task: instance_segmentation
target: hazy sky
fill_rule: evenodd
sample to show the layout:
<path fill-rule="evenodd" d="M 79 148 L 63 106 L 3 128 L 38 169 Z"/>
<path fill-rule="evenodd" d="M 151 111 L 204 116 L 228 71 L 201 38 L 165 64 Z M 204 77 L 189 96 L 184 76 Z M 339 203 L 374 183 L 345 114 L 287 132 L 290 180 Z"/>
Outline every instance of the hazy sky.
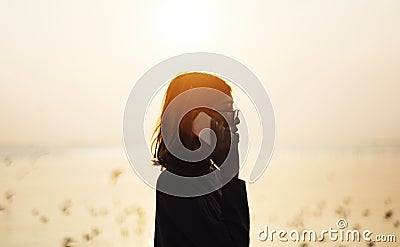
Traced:
<path fill-rule="evenodd" d="M 189 3 L 185 1 L 37 1 L 0 1 L 0 26 L 1 30 L 0 49 L 0 104 L 1 108 L 0 135 L 0 146 L 62 146 L 117 145 L 122 143 L 122 121 L 125 102 L 134 84 L 142 74 L 158 62 L 181 53 L 203 51 L 220 53 L 239 60 L 256 74 L 268 90 L 275 108 L 277 131 L 277 144 L 284 146 L 366 146 L 377 145 L 400 146 L 400 106 L 399 102 L 400 82 L 400 1 L 231 1 L 198 1 Z"/>

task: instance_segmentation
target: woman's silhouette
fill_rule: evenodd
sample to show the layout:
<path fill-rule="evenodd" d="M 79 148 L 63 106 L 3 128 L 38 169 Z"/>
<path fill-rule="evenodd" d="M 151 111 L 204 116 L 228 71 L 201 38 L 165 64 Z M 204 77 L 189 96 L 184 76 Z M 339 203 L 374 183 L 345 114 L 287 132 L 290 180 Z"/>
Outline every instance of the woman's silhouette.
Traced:
<path fill-rule="evenodd" d="M 222 163 L 234 171 L 235 176 L 219 189 L 205 195 L 190 197 L 177 196 L 165 193 L 157 189 L 156 194 L 156 210 L 154 247 L 204 247 L 221 246 L 240 247 L 249 246 L 249 212 L 245 182 L 238 178 L 239 163 L 238 150 L 238 135 L 236 126 L 239 122 L 237 115 L 238 111 L 233 109 L 233 100 L 230 87 L 225 81 L 218 77 L 210 74 L 197 72 L 180 74 L 171 81 L 165 95 L 161 115 L 153 135 L 152 149 L 155 160 L 155 165 L 160 165 L 163 170 L 159 178 L 167 171 L 180 176 L 193 177 L 205 175 L 219 168 Z M 178 121 L 177 117 L 166 119 L 162 117 L 170 103 L 180 94 L 196 88 L 207 88 L 217 90 L 227 96 L 230 101 L 218 102 L 217 111 L 201 107 L 189 111 L 178 124 L 179 128 L 179 136 L 177 136 L 186 149 L 195 150 L 202 145 L 199 138 L 199 134 L 195 127 L 197 119 L 201 113 L 207 114 L 211 120 L 210 127 L 215 133 L 217 138 L 215 148 L 208 157 L 200 161 L 193 162 L 187 161 L 175 156 L 169 151 L 162 135 L 162 128 L 169 123 L 165 121 Z M 205 94 L 196 96 L 205 101 L 211 100 Z"/>

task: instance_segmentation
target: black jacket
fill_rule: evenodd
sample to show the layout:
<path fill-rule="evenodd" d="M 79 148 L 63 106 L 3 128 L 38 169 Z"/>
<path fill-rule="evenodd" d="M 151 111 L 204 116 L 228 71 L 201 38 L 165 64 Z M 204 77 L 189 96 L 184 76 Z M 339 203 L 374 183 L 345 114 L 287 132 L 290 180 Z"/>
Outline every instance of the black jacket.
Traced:
<path fill-rule="evenodd" d="M 250 226 L 248 202 L 245 182 L 235 177 L 220 189 L 211 193 L 205 195 L 193 197 L 180 197 L 167 194 L 157 190 L 156 193 L 156 209 L 155 226 L 154 247 L 221 247 L 249 247 L 249 230 Z"/>

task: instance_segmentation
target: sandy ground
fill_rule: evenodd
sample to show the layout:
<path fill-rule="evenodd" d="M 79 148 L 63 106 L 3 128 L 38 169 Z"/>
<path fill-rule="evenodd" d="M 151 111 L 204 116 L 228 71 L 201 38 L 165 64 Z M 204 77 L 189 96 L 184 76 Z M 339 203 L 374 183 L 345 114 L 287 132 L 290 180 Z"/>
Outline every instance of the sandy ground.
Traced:
<path fill-rule="evenodd" d="M 9 247 L 38 246 L 44 247 L 63 246 L 152 246 L 154 227 L 155 191 L 143 183 L 132 170 L 122 148 L 76 149 L 63 149 L 28 148 L 24 149 L 0 149 L 0 246 Z M 375 148 L 352 150 L 283 150 L 278 147 L 264 175 L 256 183 L 248 185 L 248 196 L 251 213 L 251 246 L 399 246 L 398 243 L 376 243 L 331 241 L 327 239 L 322 242 L 282 242 L 277 239 L 264 241 L 258 240 L 257 235 L 259 231 L 266 228 L 285 231 L 310 229 L 320 232 L 330 227 L 337 228 L 336 223 L 339 218 L 347 219 L 349 229 L 369 230 L 377 234 L 396 234 L 399 243 L 400 195 L 398 189 L 400 185 L 400 152 L 395 148 Z"/>

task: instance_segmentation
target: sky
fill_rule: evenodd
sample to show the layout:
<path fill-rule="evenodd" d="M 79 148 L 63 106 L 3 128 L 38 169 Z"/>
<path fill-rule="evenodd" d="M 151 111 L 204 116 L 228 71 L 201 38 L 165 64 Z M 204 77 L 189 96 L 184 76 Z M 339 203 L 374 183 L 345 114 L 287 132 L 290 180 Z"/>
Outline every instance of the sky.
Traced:
<path fill-rule="evenodd" d="M 400 1 L 394 1 L 207 1 L 53 1 L 47 0 L 37 1 L 0 1 L 0 68 L 0 137 L 0 147 L 42 146 L 46 147 L 109 146 L 122 145 L 122 124 L 124 107 L 128 96 L 136 81 L 150 68 L 163 60 L 182 53 L 201 51 L 219 53 L 238 60 L 256 74 L 267 90 L 273 104 L 276 118 L 276 144 L 285 147 L 345 147 L 400 146 L 400 106 L 399 102 L 400 82 Z"/>

